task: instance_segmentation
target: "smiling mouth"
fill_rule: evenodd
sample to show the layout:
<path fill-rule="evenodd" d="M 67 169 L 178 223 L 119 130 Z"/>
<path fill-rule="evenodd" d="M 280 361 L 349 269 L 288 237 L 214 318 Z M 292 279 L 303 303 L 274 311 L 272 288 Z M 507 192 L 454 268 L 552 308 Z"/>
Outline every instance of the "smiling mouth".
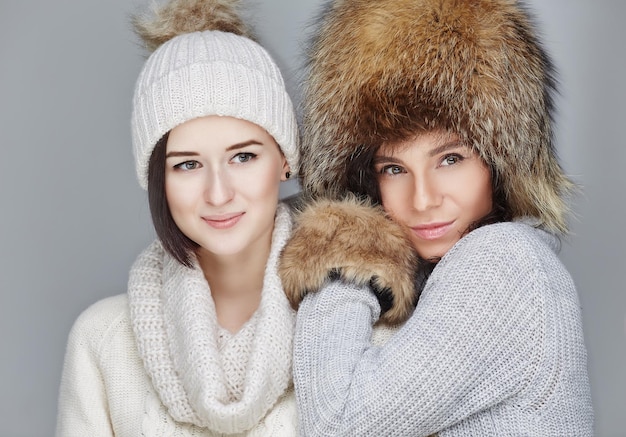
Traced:
<path fill-rule="evenodd" d="M 451 229 L 454 222 L 450 222 L 446 223 L 437 223 L 426 225 L 412 227 L 411 229 L 414 234 L 420 238 L 426 240 L 435 240 L 443 236 Z"/>
<path fill-rule="evenodd" d="M 244 213 L 237 213 L 235 214 L 230 214 L 230 215 L 215 217 L 217 216 L 203 217 L 202 218 L 207 224 L 215 229 L 227 229 L 232 227 L 236 225 L 241 218 L 243 217 Z"/>

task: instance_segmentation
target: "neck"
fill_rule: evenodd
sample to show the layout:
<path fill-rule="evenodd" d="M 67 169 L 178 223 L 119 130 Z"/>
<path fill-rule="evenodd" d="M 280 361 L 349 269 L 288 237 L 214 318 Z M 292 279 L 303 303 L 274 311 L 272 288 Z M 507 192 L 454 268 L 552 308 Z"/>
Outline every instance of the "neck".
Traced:
<path fill-rule="evenodd" d="M 271 239 L 271 231 L 267 237 L 260 240 L 245 252 L 231 255 L 216 255 L 201 249 L 198 254 L 198 261 L 211 290 L 211 294 L 215 304 L 217 318 L 220 325 L 231 332 L 235 333 L 249 320 L 258 308 L 261 298 L 265 270 L 270 251 Z"/>

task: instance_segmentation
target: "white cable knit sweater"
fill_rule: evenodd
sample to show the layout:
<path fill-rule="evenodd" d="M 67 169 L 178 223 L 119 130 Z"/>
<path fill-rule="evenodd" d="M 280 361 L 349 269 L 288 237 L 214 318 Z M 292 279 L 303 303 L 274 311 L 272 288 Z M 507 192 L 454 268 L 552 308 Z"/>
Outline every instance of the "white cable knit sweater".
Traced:
<path fill-rule="evenodd" d="M 218 325 L 210 290 L 201 270 L 185 268 L 167 254 L 157 241 L 139 256 L 131 271 L 128 294 L 105 299 L 91 306 L 76 321 L 69 338 L 60 390 L 56 437 L 106 437 L 277 436 L 296 436 L 296 410 L 291 381 L 291 353 L 295 315 L 284 295 L 276 270 L 277 258 L 291 231 L 291 219 L 287 207 L 281 204 L 278 210 L 259 308 L 238 333 L 232 334 Z"/>
<path fill-rule="evenodd" d="M 513 436 L 558 437 L 593 436 L 593 415 L 579 301 L 571 277 L 555 254 L 557 241 L 553 236 L 522 223 L 502 223 L 478 228 L 460 240 L 440 261 L 427 282 L 414 314 L 398 332 L 380 348 L 370 342 L 373 323 L 378 319 L 380 308 L 377 300 L 369 290 L 334 281 L 318 292 L 307 295 L 299 308 L 294 347 L 294 375 L 302 436 L 426 436 L 436 432 L 440 437 Z"/>

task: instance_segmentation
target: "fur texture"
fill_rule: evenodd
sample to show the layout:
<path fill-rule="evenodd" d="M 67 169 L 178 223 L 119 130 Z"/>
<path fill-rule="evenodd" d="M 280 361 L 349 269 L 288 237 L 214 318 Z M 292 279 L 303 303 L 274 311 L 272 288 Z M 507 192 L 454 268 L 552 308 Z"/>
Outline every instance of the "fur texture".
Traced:
<path fill-rule="evenodd" d="M 563 199 L 573 187 L 558 163 L 554 148 L 552 127 L 553 97 L 556 87 L 552 63 L 541 46 L 529 15 L 521 3 L 513 0 L 338 0 L 329 5 L 318 21 L 319 29 L 309 51 L 309 71 L 303 106 L 303 139 L 301 176 L 305 193 L 314 197 L 341 198 L 347 189 L 348 164 L 355 155 L 369 151 L 386 141 L 408 139 L 426 129 L 442 129 L 456 132 L 485 159 L 495 172 L 498 183 L 504 184 L 506 196 L 514 217 L 529 216 L 537 218 L 546 229 L 565 233 L 567 208 Z"/>
<path fill-rule="evenodd" d="M 162 44 L 180 34 L 202 31 L 214 30 L 232 33 L 253 39 L 249 30 L 239 16 L 237 9 L 239 0 L 171 0 L 164 4 L 155 6 L 151 14 L 134 16 L 132 20 L 135 31 L 143 41 L 147 49 L 154 51 Z"/>
<path fill-rule="evenodd" d="M 402 322 L 408 318 L 416 304 L 417 298 L 414 288 L 414 281 L 418 264 L 417 257 L 405 231 L 395 222 L 387 218 L 381 208 L 375 208 L 350 196 L 343 201 L 322 200 L 310 203 L 297 217 L 294 233 L 284 249 L 279 264 L 279 273 L 285 291 L 292 305 L 296 309 L 306 293 L 320 289 L 328 279 L 331 272 L 337 272 L 343 280 L 360 285 L 369 285 L 371 280 L 375 288 L 390 293 L 392 307 L 381 316 L 380 322 L 394 324 Z"/>

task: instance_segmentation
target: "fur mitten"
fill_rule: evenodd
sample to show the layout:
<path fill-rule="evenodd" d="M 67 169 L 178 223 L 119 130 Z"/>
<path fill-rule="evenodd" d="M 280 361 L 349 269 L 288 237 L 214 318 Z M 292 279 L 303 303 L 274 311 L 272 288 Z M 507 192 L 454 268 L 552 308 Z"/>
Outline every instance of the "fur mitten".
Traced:
<path fill-rule="evenodd" d="M 414 283 L 418 266 L 418 259 L 407 234 L 399 224 L 386 217 L 382 208 L 374 207 L 353 197 L 340 201 L 322 200 L 309 203 L 297 217 L 294 233 L 283 250 L 279 264 L 279 272 L 285 292 L 293 307 L 297 308 L 306 293 L 319 290 L 329 278 L 337 278 L 360 285 L 370 285 L 381 302 L 381 323 L 397 324 L 406 320 L 414 308 L 417 298 Z"/>

